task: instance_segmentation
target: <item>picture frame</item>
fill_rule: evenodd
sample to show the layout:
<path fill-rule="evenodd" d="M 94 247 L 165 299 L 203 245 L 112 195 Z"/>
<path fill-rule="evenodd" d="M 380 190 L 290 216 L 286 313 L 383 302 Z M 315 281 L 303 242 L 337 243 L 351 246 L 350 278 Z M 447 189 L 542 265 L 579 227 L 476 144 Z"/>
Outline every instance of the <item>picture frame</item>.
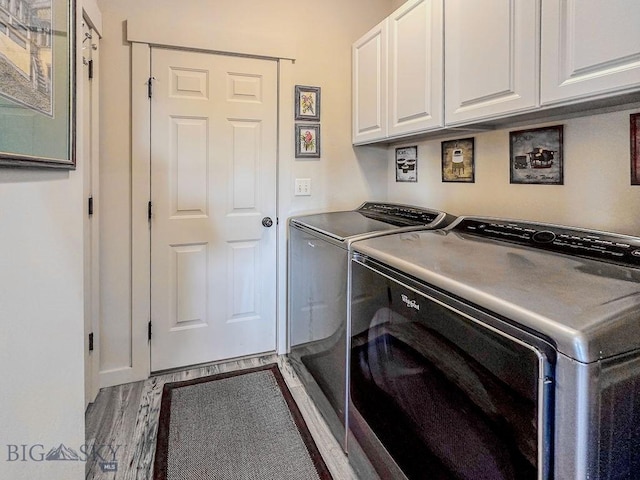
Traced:
<path fill-rule="evenodd" d="M 442 181 L 443 182 L 475 183 L 475 140 L 472 136 L 471 138 L 458 139 L 441 142 Z"/>
<path fill-rule="evenodd" d="M 395 149 L 396 182 L 417 182 L 418 178 L 418 163 L 417 146 L 410 146 L 406 147 L 399 147 Z"/>
<path fill-rule="evenodd" d="M 23 0 L 18 12 L 8 12 L 5 2 L 0 3 L 0 14 L 13 19 L 11 23 L 6 25 L 7 33 L 5 41 L 0 44 L 0 59 L 7 74 L 0 86 L 0 166 L 42 168 L 76 169 L 75 142 L 75 0 Z"/>
<path fill-rule="evenodd" d="M 631 170 L 631 185 L 640 185 L 640 113 L 630 114 L 630 148 Z"/>
<path fill-rule="evenodd" d="M 510 168 L 510 184 L 519 184 L 563 185 L 564 181 L 563 170 L 563 125 L 551 126 L 510 132 L 510 158 L 509 162 Z"/>
<path fill-rule="evenodd" d="M 320 124 L 295 124 L 295 158 L 319 158 L 321 150 L 321 139 Z"/>
<path fill-rule="evenodd" d="M 321 88 L 319 87 L 296 85 L 295 88 L 295 120 L 314 121 L 320 121 L 321 94 Z"/>

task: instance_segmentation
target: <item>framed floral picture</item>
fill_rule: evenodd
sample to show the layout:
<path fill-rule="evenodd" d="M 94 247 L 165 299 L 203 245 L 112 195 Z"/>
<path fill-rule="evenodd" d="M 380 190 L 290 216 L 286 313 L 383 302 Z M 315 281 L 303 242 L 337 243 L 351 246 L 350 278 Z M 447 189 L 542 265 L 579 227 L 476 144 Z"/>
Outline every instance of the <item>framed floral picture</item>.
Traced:
<path fill-rule="evenodd" d="M 320 121 L 320 99 L 321 91 L 320 87 L 296 85 L 295 88 L 295 120 Z"/>
<path fill-rule="evenodd" d="M 296 144 L 295 157 L 297 158 L 320 158 L 320 124 L 295 124 L 295 131 Z"/>

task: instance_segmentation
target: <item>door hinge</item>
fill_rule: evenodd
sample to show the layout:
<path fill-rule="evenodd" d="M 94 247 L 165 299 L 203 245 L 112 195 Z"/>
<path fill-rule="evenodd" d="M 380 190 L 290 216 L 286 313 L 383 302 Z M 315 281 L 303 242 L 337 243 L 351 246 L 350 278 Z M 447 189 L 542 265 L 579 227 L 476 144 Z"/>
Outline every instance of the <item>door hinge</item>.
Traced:
<path fill-rule="evenodd" d="M 150 342 L 152 335 L 152 323 L 150 320 L 148 323 L 148 339 Z"/>
<path fill-rule="evenodd" d="M 147 84 L 148 90 L 148 98 L 150 99 L 152 98 L 153 88 L 153 81 L 155 77 L 149 77 Z"/>
<path fill-rule="evenodd" d="M 89 80 L 92 80 L 94 76 L 94 72 L 93 65 L 94 65 L 93 60 L 89 60 L 88 63 L 88 76 Z"/>
<path fill-rule="evenodd" d="M 93 332 L 88 335 L 88 349 L 90 352 L 94 350 L 94 334 Z"/>
<path fill-rule="evenodd" d="M 93 198 L 92 196 L 88 198 L 88 215 L 91 216 L 93 215 L 94 211 L 94 205 Z"/>
<path fill-rule="evenodd" d="M 152 217 L 152 203 L 150 200 L 148 203 L 148 220 L 151 221 Z"/>

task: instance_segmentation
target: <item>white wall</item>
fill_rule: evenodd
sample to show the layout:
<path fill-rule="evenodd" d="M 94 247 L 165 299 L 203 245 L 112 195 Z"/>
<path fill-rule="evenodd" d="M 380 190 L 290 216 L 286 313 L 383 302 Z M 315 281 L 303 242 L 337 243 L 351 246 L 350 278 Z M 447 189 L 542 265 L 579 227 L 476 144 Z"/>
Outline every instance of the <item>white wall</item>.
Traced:
<path fill-rule="evenodd" d="M 282 222 L 291 214 L 326 209 L 353 208 L 366 199 L 385 199 L 387 186 L 386 147 L 365 147 L 355 152 L 350 142 L 351 118 L 351 43 L 394 9 L 391 0 L 329 0 L 308 5 L 290 0 L 272 0 L 268 2 L 253 0 L 190 0 L 179 2 L 168 0 L 100 0 L 99 4 L 103 17 L 104 34 L 101 43 L 101 123 L 103 127 L 101 139 L 101 283 L 101 372 L 115 371 L 129 366 L 131 359 L 131 245 L 131 201 L 130 46 L 124 41 L 125 19 L 143 16 L 154 25 L 172 24 L 172 28 L 192 32 L 195 40 L 200 37 L 194 25 L 202 25 L 202 18 L 208 19 L 211 29 L 232 30 L 239 35 L 274 35 L 293 43 L 298 51 L 295 63 L 286 67 L 286 81 L 289 87 L 281 94 L 293 99 L 293 84 L 321 86 L 322 159 L 294 160 L 293 133 L 290 142 L 281 146 L 279 161 L 280 175 L 279 216 Z M 312 178 L 312 197 L 292 197 L 294 178 Z M 280 114 L 290 119 L 289 128 L 293 130 L 293 106 Z M 279 269 L 284 273 L 285 257 L 280 247 Z"/>
<path fill-rule="evenodd" d="M 0 316 L 0 376 L 4 385 L 0 389 L 0 478 L 13 480 L 58 479 L 70 480 L 84 478 L 85 464 L 82 452 L 85 443 L 84 420 L 84 344 L 83 220 L 85 213 L 83 186 L 84 162 L 79 154 L 76 171 L 62 171 L 0 168 Z M 45 454 L 62 444 L 81 455 L 81 461 L 43 461 Z M 77 123 L 77 152 L 82 152 L 83 125 Z M 82 91 L 77 91 L 78 111 L 82 112 Z M 93 4 L 93 0 L 81 0 L 77 5 L 80 13 L 83 4 Z"/>
<path fill-rule="evenodd" d="M 61 443 L 77 451 L 84 442 L 83 307 L 83 227 L 82 171 L 68 172 L 0 169 L 0 307 L 0 377 L 3 383 L 0 394 L 0 478 L 14 480 L 56 478 L 64 479 L 83 478 L 84 462 L 42 462 L 28 458 L 22 462 L 22 446 L 17 450 L 7 445 L 28 445 L 27 452 L 35 445 L 32 452 L 36 460 Z"/>
<path fill-rule="evenodd" d="M 487 215 L 572 225 L 581 227 L 635 235 L 640 235 L 640 186 L 630 186 L 630 158 L 629 113 L 640 112 L 640 105 L 634 105 L 635 109 L 587 116 L 565 120 L 474 134 L 462 134 L 431 140 L 393 145 L 388 151 L 389 183 L 389 200 L 411 203 L 444 210 L 455 215 Z M 526 185 L 509 183 L 509 130 L 564 124 L 564 185 Z M 475 137 L 475 183 L 442 183 L 441 178 L 441 140 Z M 395 183 L 394 157 L 395 147 L 418 144 L 418 183 Z"/>

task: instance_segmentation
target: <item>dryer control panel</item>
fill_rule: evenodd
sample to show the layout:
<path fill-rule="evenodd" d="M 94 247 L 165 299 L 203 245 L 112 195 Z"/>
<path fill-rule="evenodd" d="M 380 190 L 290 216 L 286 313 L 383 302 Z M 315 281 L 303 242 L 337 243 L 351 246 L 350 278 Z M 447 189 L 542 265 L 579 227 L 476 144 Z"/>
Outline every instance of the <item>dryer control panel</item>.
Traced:
<path fill-rule="evenodd" d="M 451 230 L 455 231 L 500 240 L 570 255 L 605 261 L 618 264 L 640 267 L 640 238 L 618 234 L 574 228 L 570 227 L 529 222 L 523 222 L 490 218 L 464 217 L 459 220 Z"/>
<path fill-rule="evenodd" d="M 404 205 L 382 203 L 366 202 L 356 210 L 367 217 L 381 220 L 399 226 L 429 225 L 442 218 L 444 213 L 423 208 Z"/>

